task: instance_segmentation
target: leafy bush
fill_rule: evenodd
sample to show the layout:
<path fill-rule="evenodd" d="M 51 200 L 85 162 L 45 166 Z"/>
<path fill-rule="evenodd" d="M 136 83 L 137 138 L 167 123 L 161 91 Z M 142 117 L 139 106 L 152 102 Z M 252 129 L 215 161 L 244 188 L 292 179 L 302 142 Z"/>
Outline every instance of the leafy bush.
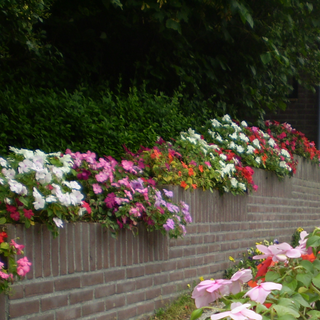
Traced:
<path fill-rule="evenodd" d="M 91 89 L 82 87 L 72 92 L 49 89 L 36 89 L 27 85 L 20 87 L 8 87 L 0 91 L 0 107 L 2 111 L 0 115 L 0 125 L 2 129 L 0 135 L 0 153 L 7 154 L 9 144 L 18 147 L 32 149 L 40 149 L 47 152 L 70 149 L 85 152 L 89 150 L 94 150 L 100 155 L 109 155 L 120 158 L 122 154 L 121 146 L 125 144 L 132 150 L 137 150 L 140 145 L 152 146 L 159 135 L 167 139 L 176 136 L 191 125 L 195 124 L 192 114 L 185 116 L 179 111 L 181 95 L 177 92 L 172 98 L 161 93 L 149 94 L 144 87 L 139 90 L 133 86 L 128 95 L 124 95 L 119 92 L 115 94 L 106 88 L 99 92 L 95 92 Z"/>

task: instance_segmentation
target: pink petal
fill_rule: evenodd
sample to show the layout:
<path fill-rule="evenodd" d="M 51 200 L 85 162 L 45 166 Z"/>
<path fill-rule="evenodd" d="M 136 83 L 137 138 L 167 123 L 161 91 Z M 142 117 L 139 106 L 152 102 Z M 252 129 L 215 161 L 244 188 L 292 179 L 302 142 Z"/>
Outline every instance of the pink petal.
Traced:
<path fill-rule="evenodd" d="M 276 290 L 280 290 L 282 289 L 282 285 L 277 283 L 271 282 L 264 282 L 259 285 L 265 290 L 270 290 L 268 291 Z"/>

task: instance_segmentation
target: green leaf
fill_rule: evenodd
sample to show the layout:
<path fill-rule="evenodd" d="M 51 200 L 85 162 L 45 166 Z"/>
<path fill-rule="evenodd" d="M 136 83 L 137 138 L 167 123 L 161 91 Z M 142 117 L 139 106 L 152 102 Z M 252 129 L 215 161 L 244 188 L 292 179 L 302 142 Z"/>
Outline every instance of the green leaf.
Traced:
<path fill-rule="evenodd" d="M 271 60 L 271 55 L 268 51 L 268 53 L 262 54 L 260 56 L 261 60 L 264 64 L 268 64 Z"/>
<path fill-rule="evenodd" d="M 305 260 L 301 261 L 300 265 L 304 267 L 306 270 L 312 273 L 313 273 L 314 269 L 314 268 L 313 264 L 309 261 L 308 260 Z"/>
<path fill-rule="evenodd" d="M 265 277 L 266 281 L 271 282 L 276 282 L 277 278 L 278 280 L 279 278 L 280 277 L 278 273 L 270 271 L 268 272 L 267 273 Z"/>
<path fill-rule="evenodd" d="M 202 313 L 203 313 L 203 309 L 201 308 L 199 309 L 197 309 L 193 311 L 191 315 L 190 320 L 195 320 L 201 317 Z"/>
<path fill-rule="evenodd" d="M 166 27 L 169 28 L 170 28 L 177 31 L 181 34 L 181 27 L 180 23 L 172 19 L 167 19 L 166 23 Z"/>
<path fill-rule="evenodd" d="M 279 320 L 294 320 L 297 318 L 292 315 L 286 314 L 288 315 L 284 315 L 277 318 Z"/>
<path fill-rule="evenodd" d="M 289 315 L 294 316 L 292 317 L 297 318 L 301 315 L 298 312 L 290 307 L 285 306 L 281 305 L 273 305 L 273 307 L 276 311 L 279 317 L 283 317 Z"/>
<path fill-rule="evenodd" d="M 320 272 L 317 276 L 312 279 L 312 283 L 318 288 L 320 288 Z"/>
<path fill-rule="evenodd" d="M 1 217 L 0 220 L 0 225 L 3 224 L 7 223 L 6 222 L 6 218 L 5 217 Z"/>
<path fill-rule="evenodd" d="M 316 247 L 320 245 L 320 237 L 315 235 L 314 235 L 310 237 L 309 237 L 306 244 L 306 247 Z"/>
<path fill-rule="evenodd" d="M 296 294 L 291 297 L 291 298 L 298 303 L 303 306 L 308 308 L 309 306 L 310 308 L 310 304 L 299 294 Z"/>
<path fill-rule="evenodd" d="M 298 274 L 296 278 L 298 278 L 296 279 L 304 285 L 304 286 L 309 287 L 310 284 L 312 279 L 312 276 L 308 274 Z"/>
<path fill-rule="evenodd" d="M 315 269 L 320 270 L 320 261 L 319 260 L 315 260 L 313 263 L 314 268 L 317 268 Z"/>
<path fill-rule="evenodd" d="M 313 317 L 317 317 L 319 320 L 320 316 L 320 311 L 316 310 L 312 310 L 308 312 L 307 311 L 307 315 L 309 315 Z"/>
<path fill-rule="evenodd" d="M 289 282 L 284 285 L 286 286 L 292 290 L 295 291 L 296 288 L 298 284 L 297 280 L 295 278 L 293 279 Z"/>

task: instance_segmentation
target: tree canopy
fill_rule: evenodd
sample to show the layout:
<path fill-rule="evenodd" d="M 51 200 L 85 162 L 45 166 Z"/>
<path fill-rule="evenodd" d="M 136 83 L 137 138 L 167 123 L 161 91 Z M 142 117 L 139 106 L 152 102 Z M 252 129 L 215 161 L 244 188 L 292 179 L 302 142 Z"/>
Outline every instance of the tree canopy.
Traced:
<path fill-rule="evenodd" d="M 116 88 L 120 77 L 124 88 L 145 83 L 150 91 L 158 90 L 171 96 L 177 89 L 182 90 L 185 99 L 208 100 L 208 106 L 218 114 L 227 112 L 240 118 L 250 115 L 257 118 L 267 109 L 284 109 L 291 89 L 290 79 L 294 77 L 309 88 L 320 82 L 320 55 L 319 47 L 320 11 L 317 1 L 277 0 L 262 1 L 252 0 L 73 0 L 3 0 L 0 5 L 0 61 L 2 69 L 1 80 L 26 79 L 34 85 L 72 89 L 84 83 L 98 86 L 106 83 L 112 88 Z M 184 111 L 190 115 L 195 110 L 191 109 Z"/>

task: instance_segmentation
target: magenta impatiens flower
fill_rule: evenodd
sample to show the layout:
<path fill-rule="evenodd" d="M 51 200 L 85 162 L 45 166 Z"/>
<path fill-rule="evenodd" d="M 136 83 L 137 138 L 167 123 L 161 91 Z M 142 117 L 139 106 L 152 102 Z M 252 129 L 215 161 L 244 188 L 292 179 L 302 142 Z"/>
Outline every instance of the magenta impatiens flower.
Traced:
<path fill-rule="evenodd" d="M 280 290 L 282 289 L 282 285 L 277 283 L 269 282 L 264 282 L 259 285 L 258 285 L 247 292 L 244 296 L 249 296 L 252 301 L 258 302 L 262 304 L 264 303 L 267 297 L 273 289 L 274 290 Z"/>
<path fill-rule="evenodd" d="M 289 258 L 297 258 L 301 257 L 301 253 L 300 250 L 292 248 L 288 243 L 280 243 L 282 244 L 277 244 L 271 245 L 267 247 L 263 245 L 256 245 L 257 249 L 263 253 L 262 255 L 257 255 L 252 258 L 256 260 L 265 259 L 271 256 L 273 261 L 277 262 L 281 261 L 283 262 L 285 261 Z"/>
<path fill-rule="evenodd" d="M 253 311 L 248 309 L 251 305 L 249 304 L 241 304 L 240 302 L 236 302 L 231 304 L 231 310 L 229 311 L 224 312 L 215 314 L 211 316 L 211 320 L 223 319 L 224 318 L 230 317 L 231 319 L 238 320 L 252 320 L 250 319 L 257 320 L 262 320 L 262 316 Z"/>
<path fill-rule="evenodd" d="M 11 241 L 10 245 L 12 246 L 16 249 L 17 253 L 18 254 L 22 254 L 22 250 L 23 250 L 25 246 L 24 245 L 20 245 L 16 243 L 12 238 Z"/>
<path fill-rule="evenodd" d="M 229 293 L 229 286 L 232 282 L 229 280 L 217 279 L 219 280 L 205 280 L 199 283 L 194 289 L 192 294 L 192 298 L 195 299 L 195 303 L 197 308 L 200 308 L 208 305 L 212 302 L 220 298 L 224 295 L 230 294 Z"/>

